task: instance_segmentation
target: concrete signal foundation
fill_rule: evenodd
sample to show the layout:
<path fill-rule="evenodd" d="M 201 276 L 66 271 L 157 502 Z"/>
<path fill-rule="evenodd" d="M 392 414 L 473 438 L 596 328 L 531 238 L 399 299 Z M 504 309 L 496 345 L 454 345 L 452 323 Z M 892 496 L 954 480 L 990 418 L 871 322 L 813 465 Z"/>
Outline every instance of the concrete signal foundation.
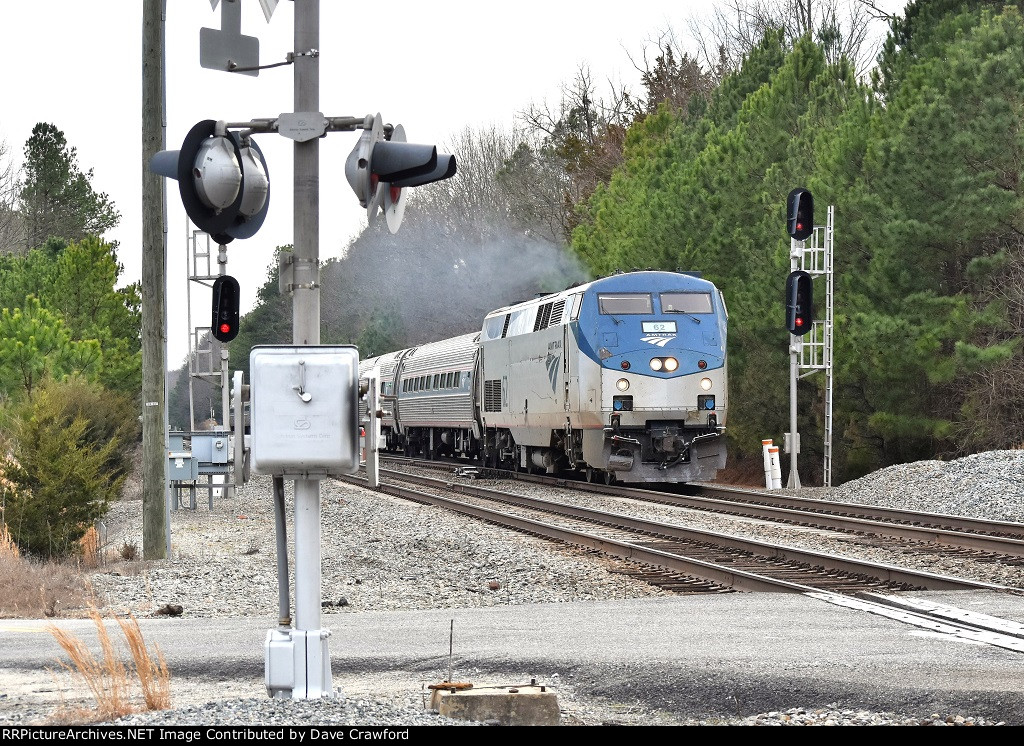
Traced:
<path fill-rule="evenodd" d="M 430 708 L 438 712 L 441 716 L 478 722 L 496 722 L 502 725 L 528 726 L 539 725 L 560 725 L 560 711 L 555 692 L 548 687 L 535 684 L 523 686 L 502 686 L 447 688 L 440 684 L 431 686 Z"/>

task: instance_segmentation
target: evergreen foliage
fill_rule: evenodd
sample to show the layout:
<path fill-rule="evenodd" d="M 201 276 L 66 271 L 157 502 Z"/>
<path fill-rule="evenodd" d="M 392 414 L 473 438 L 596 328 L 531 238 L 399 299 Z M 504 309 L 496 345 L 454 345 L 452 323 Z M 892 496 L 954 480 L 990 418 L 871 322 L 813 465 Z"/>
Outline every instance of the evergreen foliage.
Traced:
<path fill-rule="evenodd" d="M 730 448 L 733 459 L 761 460 L 760 440 L 788 431 L 788 339 L 783 320 L 783 286 L 791 264 L 785 227 L 785 196 L 797 185 L 814 193 L 821 226 L 831 205 L 836 212 L 835 385 L 833 480 L 839 482 L 896 462 L 1024 446 L 1024 263 L 1021 113 L 1024 109 L 1024 0 L 914 0 L 892 24 L 869 83 L 859 79 L 834 16 L 824 25 L 767 29 L 735 69 L 725 62 L 708 71 L 666 45 L 643 77 L 646 96 L 598 100 L 584 68 L 557 109 L 533 108 L 525 115 L 532 134 L 469 133 L 452 149 L 460 158 L 456 178 L 414 191 L 399 236 L 373 225 L 352 243 L 344 257 L 325 261 L 321 274 L 324 343 L 356 343 L 364 356 L 473 331 L 486 311 L 592 276 L 643 268 L 698 270 L 723 290 L 730 310 Z M 231 355 L 245 367 L 252 344 L 290 341 L 291 299 L 277 292 L 276 262 L 256 310 L 244 318 Z M 799 405 L 804 477 L 820 480 L 824 410 L 823 375 L 802 379 Z M 571 249 L 584 267 L 573 266 L 557 242 L 571 230 Z"/>
<path fill-rule="evenodd" d="M 836 391 L 834 468 L 840 481 L 900 461 L 1019 446 L 1024 442 L 1022 334 L 1022 220 L 1020 111 L 1024 110 L 1024 28 L 1018 3 L 919 0 L 894 22 L 871 88 L 856 81 L 851 64 L 804 36 L 789 47 L 781 33 L 768 33 L 735 73 L 685 114 L 666 106 L 637 121 L 626 135 L 623 163 L 582 209 L 572 246 L 587 266 L 597 274 L 640 267 L 697 269 L 723 289 L 730 309 L 730 431 L 733 456 L 760 458 L 760 438 L 780 436 L 788 427 L 788 339 L 782 324 L 782 287 L 790 264 L 784 225 L 786 194 L 796 185 L 810 188 L 819 207 L 816 223 L 824 224 L 824 206 L 836 205 Z M 818 459 L 823 423 L 822 375 L 801 381 L 799 410 L 805 469 Z"/>
<path fill-rule="evenodd" d="M 27 247 L 6 246 L 0 257 L 0 442 L 5 443 L 4 484 L 0 519 L 21 549 L 34 554 L 53 556 L 68 554 L 119 491 L 128 467 L 127 454 L 139 436 L 138 396 L 141 380 L 141 303 L 139 283 L 116 288 L 122 270 L 114 246 L 96 237 L 120 219 L 106 195 L 94 193 L 89 183 L 93 172 L 83 173 L 77 168 L 75 148 L 69 148 L 62 133 L 51 125 L 38 124 L 26 146 L 26 159 L 15 212 L 20 226 L 27 231 Z"/>
<path fill-rule="evenodd" d="M 138 282 L 116 289 L 116 284 L 123 268 L 117 260 L 114 246 L 89 236 L 80 242 L 68 243 L 53 238 L 23 256 L 0 256 L 0 307 L 6 329 L 21 331 L 0 341 L 6 351 L 16 353 L 17 360 L 5 356 L 0 362 L 0 371 L 16 366 L 23 370 L 21 386 L 29 393 L 39 377 L 30 372 L 46 369 L 58 376 L 75 370 L 93 377 L 113 390 L 135 391 L 141 386 L 141 296 Z M 60 331 L 51 331 L 33 340 L 30 323 L 48 328 L 57 322 Z M 0 391 L 11 394 L 10 384 L 0 372 Z M 34 358 L 52 353 L 60 355 L 56 361 Z M 76 365 L 66 366 L 68 359 L 77 361 Z"/>
<path fill-rule="evenodd" d="M 21 214 L 26 224 L 26 249 L 36 248 L 52 235 L 76 242 L 90 235 L 100 236 L 119 222 L 120 216 L 107 194 L 94 192 L 91 184 L 93 170 L 84 173 L 78 168 L 76 147 L 69 147 L 62 131 L 52 124 L 39 122 L 33 129 L 24 151 L 24 176 L 19 193 Z"/>
<path fill-rule="evenodd" d="M 62 378 L 74 373 L 92 375 L 100 365 L 101 349 L 97 340 L 74 341 L 60 318 L 41 306 L 37 298 L 30 296 L 23 302 L 24 308 L 0 309 L 0 385 L 6 395 L 16 402 L 31 396 L 47 378 Z"/>
<path fill-rule="evenodd" d="M 132 400 L 118 396 L 79 378 L 63 382 L 46 382 L 31 399 L 5 413 L 11 424 L 12 458 L 6 465 L 6 478 L 16 486 L 5 493 L 1 518 L 19 548 L 35 556 L 58 557 L 75 553 L 78 541 L 98 518 L 105 514 L 109 504 L 119 493 L 128 465 L 122 449 L 133 438 L 136 425 Z"/>

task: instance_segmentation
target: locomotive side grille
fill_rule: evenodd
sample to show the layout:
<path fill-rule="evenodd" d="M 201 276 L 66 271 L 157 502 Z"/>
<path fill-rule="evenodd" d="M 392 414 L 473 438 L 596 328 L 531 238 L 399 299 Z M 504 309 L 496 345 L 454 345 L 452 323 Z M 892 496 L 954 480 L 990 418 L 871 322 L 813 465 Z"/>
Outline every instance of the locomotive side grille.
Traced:
<path fill-rule="evenodd" d="M 564 311 L 565 301 L 563 298 L 553 303 L 550 313 L 550 317 L 547 326 L 560 325 L 562 316 Z"/>
<path fill-rule="evenodd" d="M 553 303 L 547 303 L 538 308 L 533 331 L 535 332 L 546 328 L 551 317 L 552 307 Z"/>
<path fill-rule="evenodd" d="M 502 407 L 502 379 L 484 380 L 484 412 L 500 412 Z"/>

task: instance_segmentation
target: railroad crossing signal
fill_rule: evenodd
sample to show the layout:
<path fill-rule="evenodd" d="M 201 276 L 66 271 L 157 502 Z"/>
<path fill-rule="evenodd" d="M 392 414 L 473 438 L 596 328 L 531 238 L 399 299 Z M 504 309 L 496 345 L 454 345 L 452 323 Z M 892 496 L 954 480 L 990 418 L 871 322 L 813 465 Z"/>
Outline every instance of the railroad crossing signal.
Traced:
<path fill-rule="evenodd" d="M 449 178 L 457 172 L 456 161 L 453 155 L 437 153 L 436 146 L 406 142 L 404 128 L 396 124 L 386 136 L 379 112 L 373 119 L 372 126 L 364 130 L 354 148 L 346 160 L 345 168 L 346 176 L 362 206 L 366 207 L 369 221 L 375 220 L 379 209 L 383 207 L 390 231 L 397 234 L 404 212 L 404 188 L 423 185 Z"/>
<path fill-rule="evenodd" d="M 253 140 L 226 130 L 225 124 L 204 119 L 190 130 L 179 150 L 157 152 L 150 161 L 150 171 L 177 180 L 183 205 L 190 220 L 201 230 L 209 234 L 222 246 L 237 238 L 249 238 L 257 232 L 264 222 L 269 205 L 269 179 L 267 165 L 262 152 Z"/>

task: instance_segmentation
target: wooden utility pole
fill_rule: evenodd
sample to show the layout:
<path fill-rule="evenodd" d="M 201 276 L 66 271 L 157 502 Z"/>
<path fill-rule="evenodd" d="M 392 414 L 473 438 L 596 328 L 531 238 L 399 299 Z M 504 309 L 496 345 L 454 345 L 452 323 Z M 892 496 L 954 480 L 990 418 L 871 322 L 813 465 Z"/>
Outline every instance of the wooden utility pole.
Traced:
<path fill-rule="evenodd" d="M 143 0 L 142 81 L 142 165 L 142 323 L 143 527 L 143 555 L 145 559 L 163 559 L 167 557 L 169 541 L 167 533 L 167 459 L 165 438 L 166 334 L 166 231 L 164 211 L 164 178 L 148 169 L 151 157 L 164 148 L 165 135 L 164 72 L 164 27 L 166 0 Z"/>

